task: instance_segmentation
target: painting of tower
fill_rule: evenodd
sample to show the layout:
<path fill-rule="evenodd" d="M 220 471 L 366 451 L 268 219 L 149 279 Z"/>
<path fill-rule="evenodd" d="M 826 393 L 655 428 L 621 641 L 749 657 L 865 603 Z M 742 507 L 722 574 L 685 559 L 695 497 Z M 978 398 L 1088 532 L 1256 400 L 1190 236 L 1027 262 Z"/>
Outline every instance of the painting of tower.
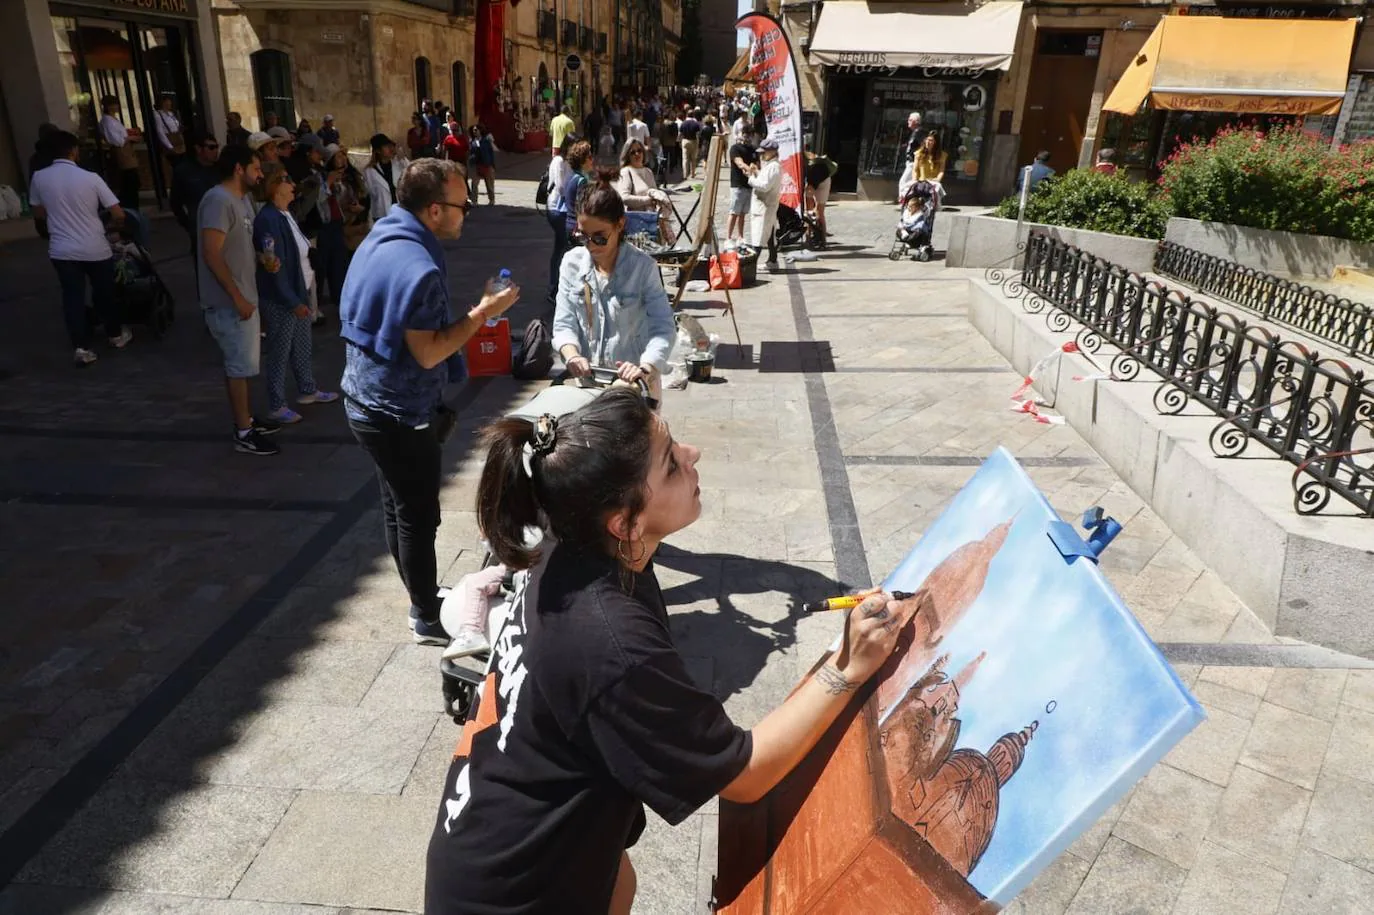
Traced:
<path fill-rule="evenodd" d="M 913 592 L 920 609 L 899 640 L 897 653 L 797 769 L 757 805 L 720 804 L 717 910 L 730 915 L 980 915 L 1006 905 L 1204 718 L 1201 709 L 1093 562 L 1064 556 L 1047 534 L 1057 515 L 1010 454 L 1000 449 L 984 465 L 883 584 L 884 590 Z"/>

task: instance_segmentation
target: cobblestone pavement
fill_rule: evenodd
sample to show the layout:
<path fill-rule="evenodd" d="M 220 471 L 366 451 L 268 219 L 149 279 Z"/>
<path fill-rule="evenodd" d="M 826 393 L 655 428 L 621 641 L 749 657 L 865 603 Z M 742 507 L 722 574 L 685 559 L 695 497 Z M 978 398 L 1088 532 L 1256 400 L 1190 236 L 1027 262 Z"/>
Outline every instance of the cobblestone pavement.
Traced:
<path fill-rule="evenodd" d="M 282 432 L 283 456 L 256 462 L 229 450 L 215 352 L 193 309 L 184 240 L 168 220 L 156 221 L 160 269 L 180 299 L 182 317 L 166 341 L 144 340 L 82 372 L 69 367 L 51 272 L 32 242 L 2 248 L 0 364 L 17 373 L 0 384 L 0 622 L 0 883 L 0 913 L 202 913 L 256 915 L 420 910 L 424 849 L 458 728 L 442 713 L 433 650 L 410 643 L 403 594 L 382 544 L 371 475 L 335 408 L 312 407 L 304 424 Z M 833 250 L 734 296 L 744 346 L 723 349 L 716 383 L 668 393 L 664 409 L 678 437 L 702 447 L 703 518 L 662 550 L 660 572 L 683 653 L 741 723 L 751 725 L 781 699 L 834 635 L 834 621 L 795 615 L 796 602 L 883 577 L 993 447 L 1006 444 L 1065 515 L 1099 503 L 1126 524 L 1102 566 L 1165 652 L 1202 662 L 1175 665 L 1210 717 L 1011 907 L 1020 913 L 1370 912 L 1374 886 L 1374 673 L 1336 655 L 1318 669 L 1269 633 L 1068 428 L 1039 426 L 1005 408 L 1018 378 L 965 320 L 966 275 L 934 264 L 887 261 L 892 208 L 843 201 L 832 209 Z M 502 178 L 496 208 L 478 208 L 449 256 L 456 296 L 466 301 L 499 266 L 510 266 L 527 291 L 512 324 L 538 313 L 549 231 L 528 208 L 534 183 Z M 639 913 L 704 912 L 715 864 L 716 809 L 713 804 L 674 829 L 655 819 L 633 854 L 640 874 Z M 532 391 L 503 378 L 464 387 L 461 428 L 448 447 L 439 547 L 448 583 L 475 567 L 473 430 Z M 316 335 L 320 382 L 335 384 L 342 354 L 331 330 Z M 700 295 L 686 305 L 729 344 L 730 323 Z"/>

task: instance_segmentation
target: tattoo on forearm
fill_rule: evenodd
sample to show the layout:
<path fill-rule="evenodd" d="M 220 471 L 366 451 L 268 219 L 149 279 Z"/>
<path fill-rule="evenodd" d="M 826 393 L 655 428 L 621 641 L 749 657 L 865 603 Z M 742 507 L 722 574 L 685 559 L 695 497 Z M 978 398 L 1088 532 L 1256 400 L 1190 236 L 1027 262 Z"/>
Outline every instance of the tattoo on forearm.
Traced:
<path fill-rule="evenodd" d="M 850 681 L 836 669 L 829 664 L 822 666 L 815 676 L 817 681 L 824 687 L 829 695 L 836 696 L 855 691 L 859 683 Z"/>

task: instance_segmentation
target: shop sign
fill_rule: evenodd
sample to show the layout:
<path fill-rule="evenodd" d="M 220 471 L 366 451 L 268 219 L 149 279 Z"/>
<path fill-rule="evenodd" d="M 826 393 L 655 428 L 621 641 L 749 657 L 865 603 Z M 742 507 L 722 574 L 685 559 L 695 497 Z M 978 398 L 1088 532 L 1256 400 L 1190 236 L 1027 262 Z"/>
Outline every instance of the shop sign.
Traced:
<path fill-rule="evenodd" d="M 113 11 L 153 14 L 181 18 L 195 18 L 197 14 L 196 0 L 70 0 L 79 5 Z"/>
<path fill-rule="evenodd" d="M 1289 19 L 1345 19 L 1349 13 L 1357 11 L 1337 4 L 1265 4 L 1235 5 L 1227 4 L 1223 6 L 1181 5 L 1176 9 L 1179 15 L 1228 17 L 1237 18 Z"/>
<path fill-rule="evenodd" d="M 812 59 L 825 65 L 833 66 L 840 73 L 883 73 L 893 77 L 902 69 L 917 69 L 927 78 L 979 78 L 1002 59 L 994 60 L 988 55 L 963 55 L 959 54 L 864 51 L 842 51 L 838 52 L 813 52 Z"/>

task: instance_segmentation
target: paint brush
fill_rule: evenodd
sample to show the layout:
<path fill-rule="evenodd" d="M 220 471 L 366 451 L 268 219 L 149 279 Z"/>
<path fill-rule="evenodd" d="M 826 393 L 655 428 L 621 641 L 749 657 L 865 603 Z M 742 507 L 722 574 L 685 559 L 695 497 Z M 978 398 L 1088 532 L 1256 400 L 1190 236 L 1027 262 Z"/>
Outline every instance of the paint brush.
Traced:
<path fill-rule="evenodd" d="M 820 601 L 804 604 L 802 609 L 807 612 L 817 612 L 853 609 L 878 591 L 874 590 L 854 595 L 835 597 Z M 894 591 L 891 595 L 892 599 L 898 601 L 907 600 L 915 596 L 914 593 L 898 591 Z"/>

